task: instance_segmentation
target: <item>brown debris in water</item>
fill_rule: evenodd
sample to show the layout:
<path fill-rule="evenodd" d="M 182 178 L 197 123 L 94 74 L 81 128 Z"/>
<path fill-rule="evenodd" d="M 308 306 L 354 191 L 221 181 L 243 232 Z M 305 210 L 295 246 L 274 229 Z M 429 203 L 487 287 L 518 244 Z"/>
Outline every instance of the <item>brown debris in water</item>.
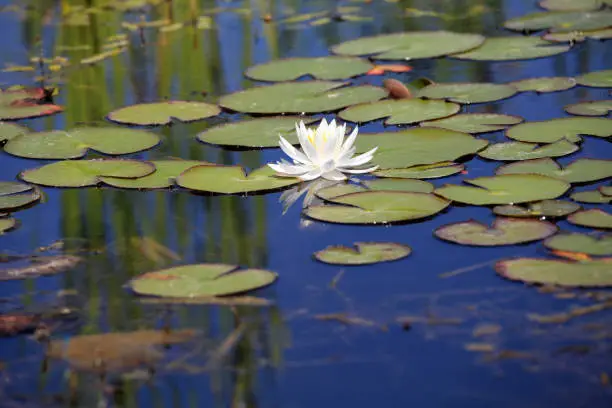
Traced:
<path fill-rule="evenodd" d="M 10 268 L 0 269 L 0 281 L 5 280 L 11 280 L 24 279 L 56 274 L 72 269 L 84 259 L 80 257 L 69 255 L 59 255 L 61 256 L 40 257 L 34 258 L 31 265 L 15 268 Z"/>

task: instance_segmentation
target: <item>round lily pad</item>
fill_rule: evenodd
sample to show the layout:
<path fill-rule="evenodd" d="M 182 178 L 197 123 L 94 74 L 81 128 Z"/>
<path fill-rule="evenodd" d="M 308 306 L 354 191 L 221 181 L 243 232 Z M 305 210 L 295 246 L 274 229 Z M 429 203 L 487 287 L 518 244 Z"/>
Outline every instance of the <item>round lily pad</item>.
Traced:
<path fill-rule="evenodd" d="M 474 50 L 451 56 L 455 58 L 469 60 L 492 61 L 499 61 L 522 60 L 547 57 L 568 51 L 571 47 L 565 44 L 561 45 L 546 41 L 536 37 L 516 36 L 508 36 L 506 37 L 496 37 L 488 38 L 481 47 Z"/>
<path fill-rule="evenodd" d="M 558 251 L 582 253 L 587 255 L 602 256 L 612 255 L 612 235 L 605 235 L 598 238 L 590 235 L 575 233 L 569 233 L 567 234 L 560 234 L 549 238 L 543 243 L 547 248 Z"/>
<path fill-rule="evenodd" d="M 340 112 L 339 117 L 346 121 L 361 123 L 386 118 L 385 125 L 409 124 L 416 123 L 422 121 L 447 117 L 457 113 L 460 109 L 460 105 L 444 101 L 415 99 L 400 99 L 398 100 L 386 100 L 352 106 Z"/>
<path fill-rule="evenodd" d="M 360 58 L 351 57 L 329 56 L 328 57 L 308 58 L 290 58 L 275 60 L 265 63 L 256 65 L 247 69 L 245 75 L 254 80 L 275 82 L 295 80 L 301 77 L 308 75 L 317 79 L 328 80 L 339 80 L 357 76 L 366 73 L 375 66 L 368 61 Z"/>
<path fill-rule="evenodd" d="M 245 169 L 240 166 L 227 166 L 205 165 L 190 168 L 179 176 L 176 180 L 176 184 L 184 188 L 196 191 L 223 194 L 234 194 L 254 192 L 265 192 L 279 189 L 299 183 L 301 179 L 290 177 L 281 177 L 276 175 L 276 172 L 267 166 L 262 167 L 254 170 L 247 175 Z"/>
<path fill-rule="evenodd" d="M 567 155 L 579 150 L 578 146 L 565 140 L 559 140 L 557 142 L 540 146 L 534 143 L 516 142 L 507 142 L 490 145 L 485 149 L 479 152 L 478 155 L 484 158 L 492 160 L 509 161 L 525 160 L 550 157 L 559 157 Z"/>
<path fill-rule="evenodd" d="M 577 81 L 573 78 L 567 77 L 539 77 L 537 78 L 530 78 L 508 83 L 508 85 L 515 87 L 518 91 L 523 92 L 533 91 L 539 93 L 546 93 L 567 90 L 574 87 Z"/>
<path fill-rule="evenodd" d="M 513 245 L 535 241 L 544 239 L 556 233 L 558 229 L 555 225 L 549 222 L 529 219 L 497 218 L 491 227 L 487 225 L 474 220 L 450 224 L 439 227 L 434 231 L 434 235 L 440 239 L 463 245 L 484 246 L 490 246 Z"/>
<path fill-rule="evenodd" d="M 492 132 L 506 128 L 509 126 L 519 124 L 524 120 L 517 116 L 489 113 L 469 113 L 465 114 L 460 114 L 441 119 L 419 123 L 423 127 L 434 127 L 468 133 L 481 133 Z"/>
<path fill-rule="evenodd" d="M 224 296 L 242 293 L 258 289 L 270 285 L 277 279 L 278 275 L 270 271 L 261 269 L 239 269 L 236 265 L 214 264 L 195 264 L 174 267 L 144 274 L 136 277 L 127 284 L 134 292 L 140 295 L 181 298 Z"/>
<path fill-rule="evenodd" d="M 328 200 L 347 194 L 368 191 L 391 191 L 412 192 L 429 193 L 433 192 L 434 188 L 433 184 L 421 180 L 401 179 L 380 179 L 376 180 L 368 180 L 361 182 L 361 185 L 345 183 L 321 189 L 315 193 L 320 198 Z"/>
<path fill-rule="evenodd" d="M 338 110 L 351 105 L 375 101 L 387 96 L 387 91 L 382 88 L 369 85 L 348 86 L 343 82 L 321 81 L 301 81 L 299 82 L 289 82 L 251 88 L 221 97 L 219 102 L 222 107 L 235 111 L 249 113 L 269 114 L 286 113 L 318 113 Z"/>
<path fill-rule="evenodd" d="M 441 162 L 428 165 L 422 165 L 405 168 L 401 168 L 380 170 L 373 172 L 374 175 L 380 177 L 398 178 L 413 179 L 427 179 L 447 177 L 448 176 L 459 173 L 465 169 L 465 165 L 448 162 Z"/>
<path fill-rule="evenodd" d="M 553 32 L 561 32 L 599 29 L 609 27 L 612 20 L 612 12 L 606 11 L 595 11 L 591 12 L 577 11 L 551 11 L 547 12 L 538 12 L 529 14 L 508 20 L 504 23 L 504 27 L 511 30 L 520 31 L 537 31 L 547 29 Z"/>
<path fill-rule="evenodd" d="M 556 162 L 549 158 L 542 158 L 507 164 L 499 167 L 496 171 L 497 175 L 510 174 L 539 174 L 564 180 L 570 183 L 578 183 L 589 182 L 612 177 L 612 160 L 584 159 L 577 159 L 563 168 Z"/>
<path fill-rule="evenodd" d="M 155 168 L 151 163 L 133 160 L 113 159 L 106 160 L 69 160 L 52 163 L 41 167 L 24 171 L 20 175 L 21 179 L 27 182 L 40 185 L 54 187 L 80 187 L 95 186 L 101 182 L 101 177 L 132 178 L 136 178 L 145 176 L 154 172 Z"/>
<path fill-rule="evenodd" d="M 48 103 L 46 101 L 48 91 L 40 88 L 22 88 L 24 89 L 4 90 L 0 90 L 0 120 L 14 120 L 39 117 L 54 114 L 62 111 L 64 109 L 60 106 Z"/>
<path fill-rule="evenodd" d="M 578 84 L 585 86 L 592 87 L 601 87 L 608 88 L 612 87 L 612 69 L 608 70 L 596 71 L 584 74 L 575 78 Z"/>
<path fill-rule="evenodd" d="M 604 229 L 608 229 L 612 228 L 612 214 L 600 209 L 592 209 L 588 210 L 584 210 L 571 214 L 567 219 L 570 223 L 581 226 L 588 227 Z"/>
<path fill-rule="evenodd" d="M 84 157 L 90 149 L 104 154 L 113 155 L 129 154 L 146 150 L 155 146 L 161 141 L 156 134 L 142 130 L 108 127 L 84 127 L 73 129 L 69 131 L 57 131 L 26 133 L 12 139 L 5 145 L 4 150 L 8 153 L 16 156 L 34 159 L 68 159 Z"/>
<path fill-rule="evenodd" d="M 492 209 L 495 214 L 504 216 L 526 218 L 530 217 L 541 218 L 541 217 L 554 218 L 563 217 L 581 209 L 580 205 L 569 201 L 557 200 L 544 200 L 539 202 L 529 203 L 523 206 L 515 205 L 510 205 L 496 206 Z"/>
<path fill-rule="evenodd" d="M 132 125 L 143 125 L 150 126 L 170 124 L 174 119 L 183 122 L 191 122 L 218 115 L 221 112 L 218 106 L 203 102 L 189 101 L 165 101 L 163 102 L 145 103 L 127 106 L 118 109 L 108 114 L 107 119 L 118 123 Z"/>
<path fill-rule="evenodd" d="M 26 184 L 15 182 L 0 182 L 0 212 L 8 212 L 23 207 L 40 200 L 41 197 L 39 191 L 32 188 L 32 186 Z"/>
<path fill-rule="evenodd" d="M 574 118 L 560 118 L 543 121 L 526 122 L 515 126 L 506 131 L 506 135 L 510 138 L 519 141 L 537 143 L 552 143 L 564 139 L 574 143 L 582 140 L 579 135 L 587 135 L 601 137 L 608 137 L 612 135 L 612 120 L 603 118 L 597 118 L 578 117 Z"/>
<path fill-rule="evenodd" d="M 188 169 L 196 166 L 207 165 L 211 164 L 203 161 L 183 160 L 157 160 L 148 162 L 155 166 L 155 171 L 148 175 L 142 177 L 129 179 L 128 178 L 102 177 L 99 179 L 106 184 L 115 187 L 129 189 L 161 189 L 168 188 L 173 186 L 176 178 L 182 173 Z"/>
<path fill-rule="evenodd" d="M 496 263 L 495 268 L 498 274 L 509 279 L 528 283 L 572 287 L 600 287 L 612 285 L 612 269 L 609 262 L 601 261 L 575 262 L 558 260 L 554 260 L 531 258 L 520 258 L 518 259 L 503 260 Z"/>
<path fill-rule="evenodd" d="M 19 135 L 29 132 L 29 129 L 12 123 L 0 122 L 0 145 L 7 141 L 8 141 Z"/>
<path fill-rule="evenodd" d="M 564 109 L 567 113 L 574 115 L 585 116 L 604 116 L 612 111 L 612 100 L 599 100 L 597 101 L 592 101 L 582 102 L 565 106 Z"/>
<path fill-rule="evenodd" d="M 465 104 L 490 102 L 508 98 L 516 94 L 517 90 L 513 87 L 505 84 L 483 83 L 437 83 L 426 86 L 419 91 L 416 96 L 429 99 L 442 99 Z"/>
<path fill-rule="evenodd" d="M 510 174 L 490 177 L 482 177 L 463 181 L 477 187 L 458 185 L 446 185 L 435 190 L 435 193 L 450 200 L 473 205 L 509 204 L 552 199 L 562 196 L 571 186 L 562 180 L 535 174 Z"/>
<path fill-rule="evenodd" d="M 432 194 L 423 193 L 405 192 L 371 191 L 349 194 L 330 199 L 333 204 L 316 205 L 308 207 L 303 211 L 306 216 L 320 221 L 345 224 L 382 224 L 409 221 L 429 217 L 443 210 L 449 205 L 449 201 L 443 199 Z"/>
<path fill-rule="evenodd" d="M 409 246 L 401 244 L 389 242 L 356 242 L 353 247 L 339 246 L 330 246 L 320 251 L 314 252 L 314 258 L 320 262 L 337 265 L 367 265 L 398 260 L 409 256 L 412 250 Z"/>
<path fill-rule="evenodd" d="M 332 47 L 331 51 L 336 54 L 354 56 L 368 55 L 375 59 L 390 60 L 407 60 L 431 58 L 453 54 L 473 49 L 481 45 L 485 39 L 483 36 L 475 34 L 464 34 L 445 31 L 414 31 L 412 32 L 399 33 L 359 38 L 341 43 Z"/>
<path fill-rule="evenodd" d="M 540 7 L 550 10 L 563 11 L 591 11 L 600 9 L 605 3 L 611 4 L 609 0 L 604 1 L 602 0 L 543 0 L 539 2 Z"/>
<path fill-rule="evenodd" d="M 17 227 L 17 220 L 13 218 L 6 218 L 2 217 L 4 218 L 0 218 L 0 235 L 1 235 L 14 229 Z"/>
<path fill-rule="evenodd" d="M 570 198 L 575 201 L 580 202 L 597 204 L 601 203 L 603 204 L 612 202 L 612 195 L 604 195 L 600 188 L 596 190 L 589 190 L 577 192 L 571 194 Z"/>
<path fill-rule="evenodd" d="M 588 38 L 596 40 L 601 40 L 608 39 L 612 38 L 612 28 L 608 28 L 604 29 L 580 31 L 560 32 L 546 33 L 542 38 L 548 41 L 559 42 L 566 42 L 572 44 L 585 41 Z"/>

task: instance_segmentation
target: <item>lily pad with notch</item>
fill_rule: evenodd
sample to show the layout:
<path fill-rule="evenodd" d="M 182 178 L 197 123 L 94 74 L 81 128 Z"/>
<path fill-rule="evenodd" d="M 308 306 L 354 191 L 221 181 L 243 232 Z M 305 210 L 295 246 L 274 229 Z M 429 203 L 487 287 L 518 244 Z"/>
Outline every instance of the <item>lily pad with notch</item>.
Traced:
<path fill-rule="evenodd" d="M 329 200 L 347 194 L 369 191 L 389 191 L 410 192 L 429 193 L 433 192 L 434 188 L 433 184 L 421 180 L 403 179 L 378 179 L 374 180 L 365 180 L 358 184 L 353 184 L 345 183 L 320 189 L 315 193 L 320 199 Z"/>
<path fill-rule="evenodd" d="M 510 19 L 504 23 L 504 27 L 511 30 L 520 31 L 532 31 L 549 30 L 552 32 L 564 32 L 600 29 L 610 27 L 612 19 L 612 12 L 605 10 L 601 11 L 557 11 L 537 12 Z"/>
<path fill-rule="evenodd" d="M 551 144 L 539 145 L 534 143 L 518 142 L 506 142 L 493 144 L 478 153 L 479 156 L 490 160 L 509 161 L 514 161 L 553 157 L 559 157 L 568 155 L 579 150 L 578 146 L 566 140 L 560 140 Z"/>
<path fill-rule="evenodd" d="M 605 160 L 581 158 L 576 160 L 562 168 L 557 162 L 549 158 L 544 158 L 512 163 L 501 166 L 496 170 L 496 175 L 521 174 L 538 174 L 552 177 L 564 180 L 570 183 L 582 183 L 595 181 L 612 177 L 612 160 Z"/>
<path fill-rule="evenodd" d="M 405 258 L 412 252 L 411 248 L 407 245 L 390 242 L 356 242 L 353 247 L 339 246 L 329 246 L 322 250 L 315 252 L 313 256 L 317 260 L 324 263 L 336 265 L 369 265 L 384 262 L 394 261 Z"/>
<path fill-rule="evenodd" d="M 9 212 L 13 211 L 39 201 L 41 198 L 40 192 L 29 185 L 17 182 L 0 182 L 0 213 Z"/>
<path fill-rule="evenodd" d="M 364 59 L 353 57 L 331 56 L 310 58 L 304 57 L 279 59 L 256 65 L 247 69 L 245 75 L 249 78 L 260 81 L 269 81 L 271 82 L 295 80 L 307 75 L 317 79 L 326 80 L 339 80 L 358 76 L 366 73 L 374 67 L 372 63 Z"/>
<path fill-rule="evenodd" d="M 564 217 L 581 209 L 581 206 L 571 201 L 557 200 L 545 200 L 537 202 L 527 203 L 524 205 L 508 205 L 496 206 L 493 208 L 493 212 L 498 215 L 510 217 L 529 218 L 557 218 Z"/>
<path fill-rule="evenodd" d="M 589 210 L 583 210 L 570 215 L 567 219 L 570 223 L 581 226 L 586 227 L 590 227 L 600 229 L 608 229 L 612 228 L 612 214 L 600 209 L 591 209 Z"/>
<path fill-rule="evenodd" d="M 0 90 L 0 120 L 16 120 L 30 118 L 34 118 L 53 114 L 63 111 L 62 107 L 48 102 L 48 90 L 40 88 L 23 88 L 19 89 Z"/>
<path fill-rule="evenodd" d="M 585 116 L 604 116 L 612 111 L 612 100 L 598 100 L 596 101 L 589 101 L 572 104 L 565 106 L 564 109 L 567 113 L 574 115 Z"/>
<path fill-rule="evenodd" d="M 534 59 L 547 57 L 568 51 L 571 47 L 565 44 L 559 44 L 543 40 L 537 37 L 515 36 L 505 36 L 503 37 L 491 37 L 486 40 L 482 46 L 471 51 L 453 55 L 453 58 L 465 60 L 488 61 L 508 61 Z"/>
<path fill-rule="evenodd" d="M 578 76 L 575 78 L 578 84 L 589 87 L 595 87 L 612 88 L 612 69 L 608 70 L 595 71 Z"/>
<path fill-rule="evenodd" d="M 513 87 L 505 84 L 485 83 L 435 83 L 422 88 L 416 95 L 417 97 L 431 99 L 441 99 L 464 104 L 480 103 L 497 101 L 508 98 L 516 94 L 517 90 Z"/>
<path fill-rule="evenodd" d="M 612 194 L 610 195 L 605 194 L 605 189 L 601 188 L 594 190 L 588 190 L 577 192 L 571 194 L 570 198 L 575 201 L 585 203 L 600 204 L 604 204 L 612 202 Z"/>
<path fill-rule="evenodd" d="M 467 113 L 465 114 L 459 114 L 437 120 L 433 120 L 420 123 L 421 127 L 433 127 L 440 128 L 467 133 L 484 133 L 497 131 L 522 122 L 523 118 L 516 116 L 491 113 Z"/>
<path fill-rule="evenodd" d="M 612 255 L 612 235 L 593 236 L 585 234 L 575 233 L 565 233 L 553 236 L 544 241 L 544 246 L 551 250 L 567 252 L 572 252 L 596 256 L 605 256 Z"/>
<path fill-rule="evenodd" d="M 153 126 L 166 125 L 175 120 L 183 122 L 191 122 L 200 120 L 218 115 L 221 111 L 217 105 L 195 101 L 165 101 L 161 102 L 145 103 L 126 106 L 115 110 L 108 114 L 107 119 L 113 122 L 130 125 Z"/>
<path fill-rule="evenodd" d="M 574 117 L 572 118 L 560 118 L 542 121 L 527 122 L 514 126 L 506 131 L 507 137 L 518 141 L 536 143 L 552 143 L 564 139 L 573 143 L 581 142 L 582 138 L 578 135 L 586 135 L 600 137 L 607 137 L 612 136 L 612 120 L 604 118 Z"/>
<path fill-rule="evenodd" d="M 352 106 L 342 111 L 338 114 L 343 120 L 358 123 L 362 123 L 384 118 L 386 118 L 385 125 L 411 124 L 423 121 L 447 117 L 456 114 L 460 109 L 460 105 L 444 101 L 416 99 L 399 99 L 397 100 L 386 100 Z"/>
<path fill-rule="evenodd" d="M 459 164 L 451 162 L 440 162 L 427 165 L 420 165 L 404 168 L 394 168 L 374 171 L 373 174 L 378 177 L 380 177 L 414 179 L 429 179 L 446 177 L 452 175 L 462 172 L 465 168 L 464 164 Z"/>
<path fill-rule="evenodd" d="M 573 88 L 576 84 L 576 79 L 569 77 L 539 77 L 537 78 L 529 78 L 508 83 L 510 85 L 514 87 L 521 92 L 527 92 L 532 91 L 538 93 L 547 93 L 567 90 Z"/>
<path fill-rule="evenodd" d="M 155 160 L 148 162 L 155 166 L 155 171 L 148 175 L 142 177 L 134 178 L 99 177 L 104 184 L 118 188 L 131 189 L 164 189 L 174 186 L 176 178 L 181 174 L 190 168 L 203 165 L 211 165 L 211 163 L 202 161 L 188 160 Z"/>
<path fill-rule="evenodd" d="M 11 123 L 4 122 L 0 122 L 0 145 L 4 144 L 5 142 L 9 141 L 15 137 L 29 132 L 28 128 Z"/>
<path fill-rule="evenodd" d="M 571 261 L 531 258 L 518 258 L 499 261 L 495 264 L 495 269 L 498 274 L 508 279 L 532 284 L 562 286 L 565 287 L 599 287 L 612 286 L 612 270 L 610 262 L 605 260 L 598 260 L 578 262 Z"/>

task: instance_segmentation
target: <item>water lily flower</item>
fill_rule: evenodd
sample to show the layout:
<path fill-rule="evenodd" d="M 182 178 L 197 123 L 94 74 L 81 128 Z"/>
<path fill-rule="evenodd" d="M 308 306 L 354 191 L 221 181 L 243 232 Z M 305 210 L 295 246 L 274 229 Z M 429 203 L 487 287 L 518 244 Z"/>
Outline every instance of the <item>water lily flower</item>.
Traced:
<path fill-rule="evenodd" d="M 347 179 L 345 173 L 352 174 L 364 174 L 376 170 L 378 166 L 364 168 L 359 167 L 370 162 L 377 147 L 353 158 L 356 149 L 354 145 L 358 132 L 358 127 L 355 127 L 351 134 L 345 140 L 346 124 L 340 126 L 333 120 L 328 124 L 324 118 L 317 129 L 307 129 L 303 121 L 296 125 L 296 131 L 302 150 L 297 149 L 281 136 L 279 143 L 282 150 L 292 159 L 293 163 L 283 160 L 276 163 L 268 163 L 270 167 L 282 176 L 297 177 L 305 181 L 313 180 L 321 177 L 327 180 L 338 181 Z"/>

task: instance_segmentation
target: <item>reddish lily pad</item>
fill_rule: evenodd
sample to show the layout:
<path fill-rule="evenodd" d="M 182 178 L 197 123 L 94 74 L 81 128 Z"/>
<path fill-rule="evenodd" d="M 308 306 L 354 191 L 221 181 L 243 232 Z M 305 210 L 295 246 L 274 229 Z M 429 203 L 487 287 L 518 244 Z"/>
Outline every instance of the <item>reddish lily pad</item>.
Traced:
<path fill-rule="evenodd" d="M 571 183 L 579 183 L 590 182 L 612 177 L 612 160 L 584 159 L 577 159 L 563 168 L 556 162 L 549 158 L 544 158 L 512 163 L 501 166 L 496 170 L 496 174 L 500 175 L 507 174 L 538 174 L 553 177 L 564 180 Z"/>
<path fill-rule="evenodd" d="M 131 125 L 142 125 L 149 126 L 166 125 L 175 120 L 183 122 L 191 122 L 218 115 L 221 111 L 218 106 L 203 102 L 189 101 L 165 101 L 163 102 L 146 103 L 127 106 L 118 109 L 108 114 L 107 118 L 114 122 Z"/>
<path fill-rule="evenodd" d="M 541 217 L 552 218 L 564 217 L 581 209 L 580 205 L 569 201 L 557 200 L 544 200 L 539 202 L 529 203 L 523 206 L 517 205 L 512 205 L 496 206 L 492 209 L 495 214 L 504 216 L 526 218 L 526 217 L 543 218 Z"/>
<path fill-rule="evenodd" d="M 477 153 L 479 156 L 490 160 L 511 161 L 525 160 L 550 157 L 558 157 L 567 155 L 579 150 L 578 146 L 565 140 L 560 140 L 556 142 L 540 146 L 538 144 L 521 142 L 507 142 L 490 145 L 485 149 Z"/>
<path fill-rule="evenodd" d="M 485 83 L 435 83 L 427 86 L 419 91 L 416 96 L 421 98 L 434 99 L 442 99 L 454 102 L 465 104 L 479 103 L 496 101 L 508 98 L 516 94 L 517 90 L 513 87 L 505 84 Z"/>
<path fill-rule="evenodd" d="M 336 265 L 367 265 L 398 260 L 409 256 L 412 250 L 409 246 L 401 244 L 389 242 L 356 242 L 353 247 L 339 246 L 330 246 L 320 251 L 314 252 L 314 258 L 319 261 L 324 263 Z"/>
<path fill-rule="evenodd" d="M 608 114 L 612 109 L 612 100 L 600 100 L 596 101 L 592 101 L 582 102 L 565 106 L 564 110 L 568 113 L 573 115 L 586 116 L 604 116 Z"/>
<path fill-rule="evenodd" d="M 464 165 L 451 162 L 442 162 L 426 165 L 421 165 L 404 168 L 387 169 L 374 171 L 373 174 L 379 177 L 414 179 L 429 179 L 446 177 L 464 171 L 465 167 Z"/>
<path fill-rule="evenodd" d="M 481 133 L 492 132 L 506 128 L 509 126 L 519 124 L 524 120 L 517 116 L 488 113 L 468 113 L 455 115 L 445 118 L 419 123 L 423 127 L 434 127 L 441 128 L 468 133 Z"/>
<path fill-rule="evenodd" d="M 612 228 L 612 214 L 600 209 L 591 209 L 589 210 L 583 210 L 570 215 L 567 219 L 570 223 L 581 226 L 602 229 L 608 229 Z"/>
<path fill-rule="evenodd" d="M 605 256 L 612 255 L 612 235 L 605 235 L 598 237 L 585 234 L 573 233 L 569 233 L 565 234 L 559 234 L 549 238 L 544 243 L 544 245 L 551 250 L 567 252 L 572 252 L 596 256 Z"/>
<path fill-rule="evenodd" d="M 577 81 L 573 78 L 567 77 L 540 77 L 536 78 L 530 78 L 508 83 L 521 92 L 526 92 L 531 91 L 539 93 L 546 93 L 567 90 L 574 87 Z"/>
<path fill-rule="evenodd" d="M 496 263 L 495 268 L 497 273 L 505 278 L 532 284 L 551 285 L 569 287 L 603 287 L 612 285 L 612 270 L 611 263 L 604 260 L 598 261 L 577 262 L 557 260 L 530 258 L 520 258 L 516 259 L 503 260 Z"/>
<path fill-rule="evenodd" d="M 24 89 L 4 90 L 0 90 L 0 120 L 14 120 L 38 117 L 54 114 L 63 111 L 62 107 L 47 102 L 48 95 L 48 91 L 38 88 L 22 88 Z"/>
<path fill-rule="evenodd" d="M 603 118 L 577 118 L 561 118 L 543 121 L 526 122 L 515 126 L 506 131 L 506 135 L 510 138 L 519 141 L 537 143 L 553 143 L 562 139 L 575 143 L 583 139 L 578 135 L 587 135 L 601 137 L 607 137 L 612 136 L 612 120 Z"/>

